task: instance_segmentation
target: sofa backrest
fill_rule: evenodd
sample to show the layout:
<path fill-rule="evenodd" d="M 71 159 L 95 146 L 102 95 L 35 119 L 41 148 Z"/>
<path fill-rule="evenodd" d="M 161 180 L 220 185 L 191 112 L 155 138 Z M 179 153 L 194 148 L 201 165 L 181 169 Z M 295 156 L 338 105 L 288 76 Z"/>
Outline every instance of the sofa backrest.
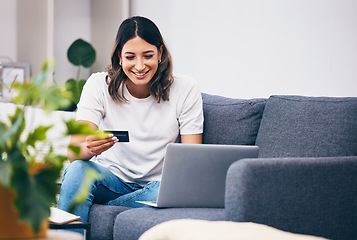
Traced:
<path fill-rule="evenodd" d="M 267 101 L 257 138 L 256 145 L 260 146 L 260 152 L 259 157 L 317 157 L 340 156 L 350 156 L 357 155 L 357 98 L 314 97 L 292 96 L 271 96 Z"/>
<path fill-rule="evenodd" d="M 265 105 L 266 99 L 253 99 L 249 100 L 228 98 L 220 96 L 212 95 L 203 93 L 202 96 L 203 100 L 204 122 L 203 143 L 208 144 L 221 144 L 244 145 L 254 145 L 260 124 Z"/>

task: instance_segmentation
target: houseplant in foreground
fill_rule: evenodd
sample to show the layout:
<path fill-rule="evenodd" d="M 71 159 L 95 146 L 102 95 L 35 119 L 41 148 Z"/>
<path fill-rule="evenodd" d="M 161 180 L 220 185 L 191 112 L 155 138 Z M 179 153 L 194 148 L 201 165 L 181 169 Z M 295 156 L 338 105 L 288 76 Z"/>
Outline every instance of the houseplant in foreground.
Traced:
<path fill-rule="evenodd" d="M 46 81 L 48 75 L 52 73 L 53 63 L 47 60 L 43 65 L 41 72 L 39 75 L 22 84 L 18 83 L 13 84 L 18 93 L 14 100 L 16 107 L 16 112 L 10 117 L 8 122 L 0 122 L 0 207 L 5 207 L 0 212 L 0 238 L 21 238 L 37 236 L 44 236 L 47 228 L 47 219 L 50 214 L 50 207 L 56 203 L 56 196 L 59 190 L 57 182 L 61 174 L 63 164 L 68 158 L 64 155 L 58 155 L 54 153 L 51 143 L 46 142 L 46 134 L 52 126 L 38 126 L 31 131 L 23 138 L 24 131 L 26 124 L 31 124 L 31 122 L 26 122 L 25 113 L 29 108 L 35 107 L 39 107 L 48 112 L 64 107 L 70 104 L 71 94 L 59 85 L 48 85 Z M 65 122 L 67 128 L 66 135 L 79 134 L 96 134 L 99 136 L 103 136 L 101 132 L 92 130 L 86 125 L 77 123 L 74 119 Z M 38 160 L 38 151 L 36 151 L 36 146 L 39 142 L 47 144 L 48 148 L 42 159 Z M 86 191 L 81 191 L 82 196 L 76 199 L 81 199 L 85 198 Z M 89 172 L 88 177 L 97 178 L 97 175 Z M 70 146 L 72 150 L 78 153 L 79 149 L 74 146 Z M 14 229 L 18 224 L 22 229 Z M 15 217 L 9 215 L 15 213 Z M 44 232 L 39 230 L 44 228 Z"/>

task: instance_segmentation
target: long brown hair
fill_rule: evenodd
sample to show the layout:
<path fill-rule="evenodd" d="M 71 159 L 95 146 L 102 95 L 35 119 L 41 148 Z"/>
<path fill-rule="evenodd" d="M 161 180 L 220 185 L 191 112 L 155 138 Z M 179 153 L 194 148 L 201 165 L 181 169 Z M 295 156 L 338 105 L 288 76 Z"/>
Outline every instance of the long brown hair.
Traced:
<path fill-rule="evenodd" d="M 160 32 L 156 25 L 150 20 L 144 17 L 136 16 L 123 21 L 118 30 L 111 58 L 111 63 L 106 69 L 108 73 L 106 80 L 108 85 L 108 91 L 112 99 L 116 102 L 128 102 L 124 95 L 124 84 L 128 79 L 121 66 L 119 56 L 125 43 L 129 40 L 138 36 L 150 44 L 156 46 L 159 51 L 162 45 L 162 52 L 161 61 L 155 74 L 151 80 L 150 93 L 157 102 L 160 103 L 161 99 L 165 101 L 169 101 L 169 93 L 173 80 L 172 59 Z M 122 92 L 118 91 L 122 85 Z"/>

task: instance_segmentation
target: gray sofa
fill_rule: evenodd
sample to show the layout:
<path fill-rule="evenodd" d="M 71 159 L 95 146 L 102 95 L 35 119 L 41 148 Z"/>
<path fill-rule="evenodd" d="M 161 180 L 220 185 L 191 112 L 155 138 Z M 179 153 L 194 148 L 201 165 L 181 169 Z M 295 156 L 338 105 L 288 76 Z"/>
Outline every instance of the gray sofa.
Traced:
<path fill-rule="evenodd" d="M 340 98 L 289 96 L 272 96 L 267 99 L 259 99 L 243 100 L 203 94 L 205 123 L 204 128 L 204 144 L 231 144 L 256 145 L 260 147 L 259 159 L 242 159 L 231 165 L 227 174 L 225 204 L 225 208 L 181 208 L 158 209 L 148 207 L 132 209 L 114 206 L 92 205 L 89 218 L 92 228 L 92 239 L 134 240 L 151 227 L 165 221 L 188 218 L 195 219 L 262 223 L 288 232 L 307 234 L 337 240 L 357 239 L 357 98 Z"/>

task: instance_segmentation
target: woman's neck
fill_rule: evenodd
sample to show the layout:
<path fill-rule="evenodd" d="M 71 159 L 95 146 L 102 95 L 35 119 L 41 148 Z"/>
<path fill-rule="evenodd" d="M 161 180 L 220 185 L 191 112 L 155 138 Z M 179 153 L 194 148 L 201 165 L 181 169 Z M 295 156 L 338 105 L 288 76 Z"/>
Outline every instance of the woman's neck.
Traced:
<path fill-rule="evenodd" d="M 134 85 L 130 80 L 126 82 L 126 85 L 129 92 L 133 97 L 138 98 L 140 99 L 149 97 L 150 95 L 150 87 L 147 85 L 140 86 Z"/>

